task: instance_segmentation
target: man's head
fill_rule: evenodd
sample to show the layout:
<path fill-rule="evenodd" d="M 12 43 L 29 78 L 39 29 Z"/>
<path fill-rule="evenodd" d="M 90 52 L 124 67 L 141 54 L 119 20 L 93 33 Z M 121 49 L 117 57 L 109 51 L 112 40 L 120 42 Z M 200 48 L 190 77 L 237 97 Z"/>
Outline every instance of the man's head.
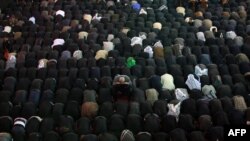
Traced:
<path fill-rule="evenodd" d="M 125 81 L 125 79 L 122 75 L 119 79 L 120 84 L 121 83 L 124 83 Z"/>

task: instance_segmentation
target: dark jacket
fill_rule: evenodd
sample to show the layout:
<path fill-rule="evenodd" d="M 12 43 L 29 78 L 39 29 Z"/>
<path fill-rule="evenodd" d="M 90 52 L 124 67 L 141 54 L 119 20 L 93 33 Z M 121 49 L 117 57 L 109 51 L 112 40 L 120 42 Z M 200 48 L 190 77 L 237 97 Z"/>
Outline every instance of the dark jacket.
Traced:
<path fill-rule="evenodd" d="M 40 123 L 42 120 L 43 119 L 38 116 L 33 116 L 29 118 L 25 127 L 25 130 L 27 134 L 36 133 L 34 132 L 39 132 L 40 124 Z"/>
<path fill-rule="evenodd" d="M 197 115 L 196 101 L 194 99 L 190 98 L 187 99 L 183 101 L 182 100 L 181 106 L 181 110 L 179 111 L 183 114 L 189 114 L 193 116 L 194 117 L 198 116 Z"/>
<path fill-rule="evenodd" d="M 13 101 L 14 104 L 22 104 L 26 102 L 27 100 L 27 96 L 28 94 L 26 90 L 17 90 L 15 93 L 15 95 Z"/>
<path fill-rule="evenodd" d="M 79 139 L 77 134 L 73 132 L 71 132 L 64 134 L 62 137 L 62 141 L 78 141 Z"/>
<path fill-rule="evenodd" d="M 151 76 L 148 80 L 149 80 L 149 85 L 151 88 L 155 88 L 158 92 L 159 93 L 161 93 L 162 89 L 161 79 L 160 76 L 155 75 Z"/>
<path fill-rule="evenodd" d="M 135 134 L 136 134 L 142 130 L 143 128 L 143 123 L 142 119 L 140 115 L 132 114 L 128 114 L 127 118 L 126 119 L 126 128 L 127 128 L 133 132 Z"/>
<path fill-rule="evenodd" d="M 186 138 L 185 131 L 184 130 L 180 128 L 177 128 L 173 130 L 169 133 L 170 135 L 170 140 L 175 141 L 183 141 L 188 140 Z"/>
<path fill-rule="evenodd" d="M 108 128 L 110 132 L 114 134 L 115 136 L 119 137 L 122 131 L 125 127 L 124 118 L 122 115 L 117 114 L 113 114 L 110 118 L 110 120 L 108 124 Z"/>
<path fill-rule="evenodd" d="M 178 124 L 177 125 L 176 117 L 175 117 L 171 115 L 165 115 L 163 118 L 162 124 L 163 130 L 163 131 L 168 132 L 172 131 L 173 129 L 177 128 Z"/>
<path fill-rule="evenodd" d="M 98 115 L 103 116 L 107 118 L 109 118 L 114 112 L 114 108 L 112 103 L 110 102 L 104 102 L 104 103 L 100 105 L 99 111 Z"/>
<path fill-rule="evenodd" d="M 135 136 L 136 141 L 152 141 L 152 135 L 148 132 L 140 132 L 136 135 Z"/>
<path fill-rule="evenodd" d="M 0 119 L 0 131 L 3 132 L 10 132 L 13 126 L 13 119 L 9 116 L 1 116 Z"/>
<path fill-rule="evenodd" d="M 154 132 L 158 132 L 160 129 L 160 118 L 157 114 L 151 113 L 149 113 L 145 115 L 144 118 L 144 130 L 150 133 Z"/>
<path fill-rule="evenodd" d="M 223 131 L 223 127 L 219 126 L 213 126 L 215 127 L 211 127 L 205 135 L 205 138 L 211 141 L 216 141 L 217 140 L 221 141 L 224 140 Z"/>
<path fill-rule="evenodd" d="M 45 140 L 55 141 L 59 141 L 60 137 L 58 133 L 54 131 L 50 131 L 48 132 L 44 135 L 44 139 L 42 140 L 46 141 Z"/>
<path fill-rule="evenodd" d="M 220 111 L 223 111 L 222 104 L 221 106 L 221 101 L 218 99 L 214 99 L 209 102 L 209 106 L 211 114 L 211 115 L 215 114 Z"/>
<path fill-rule="evenodd" d="M 179 127 L 183 129 L 187 132 L 192 132 L 195 128 L 194 121 L 192 116 L 188 114 L 180 114 L 178 123 Z"/>
<path fill-rule="evenodd" d="M 38 115 L 43 118 L 44 117 L 52 116 L 51 115 L 53 107 L 53 103 L 52 103 L 49 101 L 45 101 L 41 102 L 41 104 L 39 106 Z"/>
<path fill-rule="evenodd" d="M 77 101 L 72 101 L 68 100 L 65 106 L 64 113 L 65 114 L 71 116 L 74 120 L 79 119 L 80 115 L 80 111 L 79 104 Z"/>
<path fill-rule="evenodd" d="M 217 90 L 217 94 L 216 94 L 218 98 L 221 98 L 225 96 L 232 97 L 232 90 L 230 86 L 228 85 L 224 85 L 224 84 L 220 86 L 219 86 Z"/>
<path fill-rule="evenodd" d="M 224 111 L 218 111 L 214 113 L 212 113 L 212 116 L 213 124 L 217 126 L 225 126 L 230 124 L 230 123 L 226 114 Z"/>
<path fill-rule="evenodd" d="M 91 123 L 89 118 L 85 117 L 83 117 L 79 118 L 79 119 L 75 121 L 76 126 L 75 130 L 77 134 L 87 134 L 91 133 Z"/>
<path fill-rule="evenodd" d="M 194 131 L 189 134 L 190 138 L 190 141 L 205 141 L 205 138 L 202 132 L 200 131 Z"/>
<path fill-rule="evenodd" d="M 80 140 L 81 141 L 98 141 L 98 137 L 94 134 L 88 134 L 86 135 L 81 135 Z"/>
<path fill-rule="evenodd" d="M 231 98 L 227 97 L 224 97 L 220 99 L 223 109 L 226 113 L 228 113 L 233 110 L 234 106 L 232 101 Z"/>
<path fill-rule="evenodd" d="M 14 120 L 14 124 L 12 129 L 11 132 L 14 140 L 20 141 L 24 141 L 25 139 L 25 126 L 27 122 L 28 121 L 24 118 L 18 117 L 20 118 L 17 118 Z"/>
<path fill-rule="evenodd" d="M 208 101 L 204 100 L 200 99 L 202 100 L 198 100 L 197 103 L 197 111 L 198 117 L 202 116 L 203 115 L 210 115 L 210 111 L 208 103 Z"/>

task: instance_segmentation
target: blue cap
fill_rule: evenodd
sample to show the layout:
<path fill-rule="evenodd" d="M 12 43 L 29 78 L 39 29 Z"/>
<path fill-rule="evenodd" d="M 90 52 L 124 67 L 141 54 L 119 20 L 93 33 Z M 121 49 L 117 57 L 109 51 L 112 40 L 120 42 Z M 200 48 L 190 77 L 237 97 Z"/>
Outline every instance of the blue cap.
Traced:
<path fill-rule="evenodd" d="M 141 7 L 142 6 L 138 3 L 134 3 L 133 5 L 132 3 L 132 8 L 138 12 L 140 11 Z"/>

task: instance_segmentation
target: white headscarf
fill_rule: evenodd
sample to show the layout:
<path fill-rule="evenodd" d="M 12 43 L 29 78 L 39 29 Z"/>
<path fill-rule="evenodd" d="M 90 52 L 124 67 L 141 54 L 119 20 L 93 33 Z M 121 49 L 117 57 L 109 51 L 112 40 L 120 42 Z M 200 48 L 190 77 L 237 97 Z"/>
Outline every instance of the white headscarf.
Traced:
<path fill-rule="evenodd" d="M 46 68 L 48 60 L 46 59 L 40 59 L 38 65 L 38 69 L 42 68 Z"/>
<path fill-rule="evenodd" d="M 88 32 L 84 31 L 82 31 L 78 33 L 78 38 L 81 39 L 87 39 L 88 35 Z"/>
<path fill-rule="evenodd" d="M 180 106 L 181 102 L 179 102 L 179 103 L 175 105 L 173 104 L 168 104 L 168 108 L 169 110 L 167 114 L 167 115 L 171 115 L 176 117 L 176 119 L 178 119 L 180 112 Z"/>
<path fill-rule="evenodd" d="M 12 29 L 11 26 L 5 26 L 3 32 L 5 32 L 10 33 Z"/>
<path fill-rule="evenodd" d="M 229 31 L 227 32 L 226 33 L 226 38 L 233 39 L 237 36 L 235 32 L 233 31 Z"/>
<path fill-rule="evenodd" d="M 211 26 L 210 31 L 216 30 L 215 31 L 216 33 L 218 30 L 216 26 Z"/>
<path fill-rule="evenodd" d="M 113 50 L 114 49 L 114 45 L 113 42 L 108 41 L 104 41 L 103 44 L 103 49 L 107 51 Z"/>
<path fill-rule="evenodd" d="M 76 50 L 75 52 L 74 50 L 73 57 L 77 59 L 75 60 L 78 60 L 82 58 L 83 57 L 82 52 L 81 50 Z"/>
<path fill-rule="evenodd" d="M 143 14 L 147 15 L 147 11 L 142 8 L 141 9 L 139 13 L 139 15 Z"/>
<path fill-rule="evenodd" d="M 103 18 L 97 14 L 99 13 L 96 13 L 94 17 L 93 16 L 92 20 L 95 20 L 99 21 Z"/>
<path fill-rule="evenodd" d="M 20 125 L 24 127 L 22 128 L 25 128 L 27 121 L 25 118 L 19 117 L 17 118 L 15 118 L 14 123 L 14 127 L 16 125 Z"/>
<path fill-rule="evenodd" d="M 185 83 L 188 87 L 190 90 L 195 89 L 201 90 L 201 84 L 199 80 L 195 79 L 194 75 L 193 74 L 189 74 L 187 79 Z"/>
<path fill-rule="evenodd" d="M 148 89 L 145 91 L 147 100 L 148 101 L 153 105 L 156 100 L 157 102 L 159 94 L 156 89 L 152 88 L 150 89 Z"/>
<path fill-rule="evenodd" d="M 131 46 L 134 46 L 136 44 L 142 45 L 142 38 L 140 37 L 133 37 L 131 40 Z"/>
<path fill-rule="evenodd" d="M 108 51 L 104 50 L 98 50 L 96 53 L 95 59 L 97 60 L 102 59 L 100 58 L 106 59 L 108 55 Z"/>
<path fill-rule="evenodd" d="M 183 88 L 177 88 L 176 87 L 175 92 L 176 99 L 180 101 L 181 102 L 184 100 L 189 98 L 188 92 L 187 89 Z"/>
<path fill-rule="evenodd" d="M 33 24 L 37 23 L 34 21 L 36 21 L 35 16 L 34 18 L 33 16 L 29 18 L 29 22 L 30 20 Z"/>
<path fill-rule="evenodd" d="M 54 40 L 52 45 L 52 49 L 54 46 L 60 45 L 64 45 L 65 42 L 64 39 L 58 38 Z"/>
<path fill-rule="evenodd" d="M 153 28 L 161 30 L 162 28 L 162 24 L 160 22 L 156 22 L 153 24 Z"/>
<path fill-rule="evenodd" d="M 204 75 L 208 75 L 208 69 L 207 68 L 203 68 L 203 69 L 198 65 L 196 65 L 195 68 L 195 74 L 200 77 L 200 76 Z"/>
<path fill-rule="evenodd" d="M 65 12 L 62 10 L 58 10 L 57 12 L 56 10 L 56 15 L 62 15 L 60 16 L 65 17 Z"/>
<path fill-rule="evenodd" d="M 163 48 L 163 46 L 160 40 L 158 41 L 154 44 L 154 47 L 158 47 Z"/>
<path fill-rule="evenodd" d="M 204 41 L 205 43 L 206 39 L 205 36 L 203 32 L 197 32 L 196 35 L 198 40 Z"/>
<path fill-rule="evenodd" d="M 6 62 L 6 67 L 5 68 L 6 70 L 10 68 L 15 68 L 16 62 L 16 57 L 17 56 L 13 55 L 10 54 L 7 61 Z"/>
<path fill-rule="evenodd" d="M 185 16 L 185 8 L 180 6 L 176 8 L 176 12 L 184 15 L 182 16 Z"/>
<path fill-rule="evenodd" d="M 112 34 L 108 34 L 107 39 L 108 41 L 112 41 L 114 39 L 114 35 Z"/>
<path fill-rule="evenodd" d="M 84 14 L 83 17 L 83 19 L 87 20 L 90 24 L 91 23 L 92 17 L 90 14 Z"/>
<path fill-rule="evenodd" d="M 152 58 L 154 53 L 152 47 L 150 46 L 148 46 L 144 48 L 144 52 L 147 52 L 148 53 L 150 58 Z"/>
<path fill-rule="evenodd" d="M 170 74 L 167 73 L 163 75 L 162 74 L 161 79 L 162 87 L 163 89 L 174 90 L 175 89 L 174 80 L 173 76 Z"/>

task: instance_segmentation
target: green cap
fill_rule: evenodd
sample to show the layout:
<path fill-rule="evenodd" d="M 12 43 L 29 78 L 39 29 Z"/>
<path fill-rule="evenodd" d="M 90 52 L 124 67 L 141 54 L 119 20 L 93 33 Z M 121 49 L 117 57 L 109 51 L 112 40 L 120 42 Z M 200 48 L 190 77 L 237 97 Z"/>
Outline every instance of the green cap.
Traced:
<path fill-rule="evenodd" d="M 133 57 L 129 57 L 128 59 L 127 57 L 127 67 L 130 68 L 136 65 L 136 62 L 134 58 Z"/>

